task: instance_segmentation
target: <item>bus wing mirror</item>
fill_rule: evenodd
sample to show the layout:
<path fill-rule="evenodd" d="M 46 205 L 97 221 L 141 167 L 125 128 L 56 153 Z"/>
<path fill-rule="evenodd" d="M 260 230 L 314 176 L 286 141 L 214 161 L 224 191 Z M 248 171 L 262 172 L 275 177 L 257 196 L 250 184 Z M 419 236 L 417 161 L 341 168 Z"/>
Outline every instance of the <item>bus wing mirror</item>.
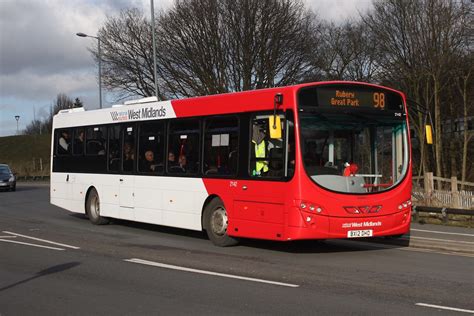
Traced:
<path fill-rule="evenodd" d="M 269 125 L 268 123 L 270 130 L 270 138 L 273 139 L 281 139 L 282 137 L 282 133 L 281 120 L 280 116 L 276 115 L 272 115 L 270 116 L 269 117 Z"/>
<path fill-rule="evenodd" d="M 427 144 L 433 144 L 432 127 L 431 125 L 425 125 L 426 139 Z"/>
<path fill-rule="evenodd" d="M 279 116 L 277 114 L 277 110 L 278 106 L 282 105 L 283 101 L 283 94 L 279 93 L 276 93 L 274 97 L 274 108 L 273 115 L 269 117 L 269 121 L 270 137 L 272 139 L 281 139 L 282 137 L 282 131 L 281 120 Z"/>

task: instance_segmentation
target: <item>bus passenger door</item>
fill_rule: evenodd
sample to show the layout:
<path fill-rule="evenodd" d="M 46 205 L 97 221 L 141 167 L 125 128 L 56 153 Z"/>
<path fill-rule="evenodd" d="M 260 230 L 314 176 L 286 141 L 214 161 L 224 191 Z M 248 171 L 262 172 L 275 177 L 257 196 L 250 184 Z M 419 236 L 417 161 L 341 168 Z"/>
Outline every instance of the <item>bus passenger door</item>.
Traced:
<path fill-rule="evenodd" d="M 133 220 L 135 219 L 134 212 L 134 177 L 133 173 L 136 167 L 136 141 L 135 124 L 123 125 L 122 136 L 122 162 L 121 169 L 122 173 L 119 177 L 119 194 L 120 218 L 124 219 Z"/>
<path fill-rule="evenodd" d="M 250 147 L 249 158 L 250 165 L 248 169 L 250 178 L 234 181 L 231 185 L 234 198 L 233 213 L 234 227 L 230 227 L 231 234 L 246 237 L 251 237 L 281 240 L 284 235 L 285 213 L 285 204 L 288 187 L 286 180 L 292 172 L 289 167 L 291 159 L 289 154 L 292 149 L 288 149 L 294 145 L 291 121 L 280 115 L 283 133 L 276 138 L 271 138 L 269 130 L 269 115 L 255 115 L 250 122 L 251 126 L 251 132 L 249 140 L 250 146 L 244 142 L 241 147 Z"/>

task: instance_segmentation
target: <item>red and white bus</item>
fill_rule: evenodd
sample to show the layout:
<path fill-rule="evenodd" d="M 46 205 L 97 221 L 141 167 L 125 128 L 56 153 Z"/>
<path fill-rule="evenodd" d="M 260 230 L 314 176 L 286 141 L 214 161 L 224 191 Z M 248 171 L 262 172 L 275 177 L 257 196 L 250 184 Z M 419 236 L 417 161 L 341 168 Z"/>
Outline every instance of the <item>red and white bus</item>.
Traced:
<path fill-rule="evenodd" d="M 411 173 L 409 128 L 404 94 L 392 89 L 367 83 L 337 81 L 312 83 L 283 87 L 159 102 L 154 98 L 147 98 L 100 110 L 86 111 L 81 108 L 61 111 L 54 117 L 51 159 L 51 203 L 73 212 L 86 214 L 94 224 L 104 224 L 115 218 L 194 230 L 204 230 L 216 245 L 225 246 L 235 244 L 238 237 L 285 241 L 303 239 L 348 238 L 403 235 L 409 231 L 411 212 Z"/>

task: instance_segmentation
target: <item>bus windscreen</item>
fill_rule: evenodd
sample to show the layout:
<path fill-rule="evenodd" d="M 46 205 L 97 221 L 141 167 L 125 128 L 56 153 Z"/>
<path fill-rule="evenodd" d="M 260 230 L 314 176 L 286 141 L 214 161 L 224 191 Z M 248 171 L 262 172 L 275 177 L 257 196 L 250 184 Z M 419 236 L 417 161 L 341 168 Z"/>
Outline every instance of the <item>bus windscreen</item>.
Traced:
<path fill-rule="evenodd" d="M 409 166 L 407 128 L 402 95 L 393 91 L 376 87 L 350 84 L 336 84 L 306 87 L 299 91 L 298 97 L 300 113 L 299 117 L 301 134 L 300 139 L 304 166 L 308 175 L 319 185 L 332 191 L 355 194 L 375 193 L 391 189 L 405 177 Z"/>

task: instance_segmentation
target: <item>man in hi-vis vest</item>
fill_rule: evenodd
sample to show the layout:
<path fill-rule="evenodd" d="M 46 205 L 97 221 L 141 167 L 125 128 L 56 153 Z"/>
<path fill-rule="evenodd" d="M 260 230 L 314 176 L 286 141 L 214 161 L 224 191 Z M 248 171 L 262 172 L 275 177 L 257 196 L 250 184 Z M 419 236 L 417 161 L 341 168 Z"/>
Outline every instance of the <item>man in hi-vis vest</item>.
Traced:
<path fill-rule="evenodd" d="M 253 125 L 252 140 L 253 148 L 255 152 L 255 158 L 266 158 L 266 150 L 265 133 L 262 127 L 257 124 Z M 252 176 L 260 176 L 268 171 L 268 161 L 257 160 L 255 163 L 255 168 L 252 172 Z"/>

